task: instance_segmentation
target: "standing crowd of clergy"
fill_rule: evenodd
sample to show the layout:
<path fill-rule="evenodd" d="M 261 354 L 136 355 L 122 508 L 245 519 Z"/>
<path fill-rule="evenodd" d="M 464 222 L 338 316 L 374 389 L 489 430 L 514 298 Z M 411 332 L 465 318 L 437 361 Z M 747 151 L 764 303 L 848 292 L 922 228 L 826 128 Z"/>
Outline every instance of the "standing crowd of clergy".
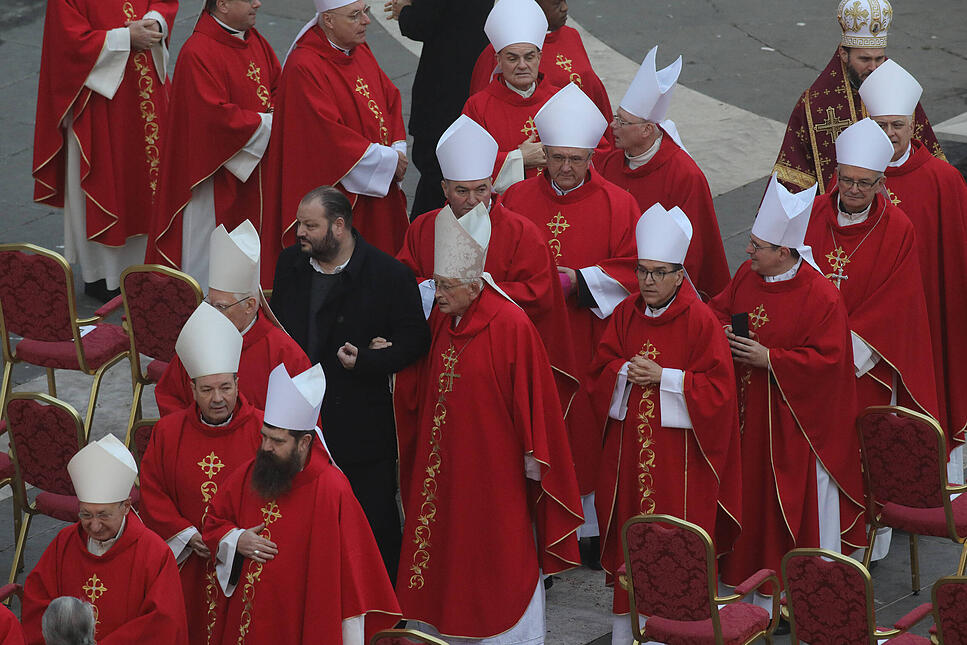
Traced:
<path fill-rule="evenodd" d="M 623 557 L 620 528 L 633 515 L 663 513 L 693 522 L 714 538 L 721 584 L 734 587 L 796 547 L 822 547 L 853 556 L 868 545 L 856 418 L 869 405 L 899 404 L 936 420 L 947 433 L 950 481 L 962 483 L 967 345 L 956 329 L 967 314 L 967 183 L 946 161 L 919 102 L 923 88 L 884 51 L 894 12 L 886 0 L 842 0 L 837 11 L 843 38 L 829 64 L 797 103 L 745 249 L 749 257 L 731 277 L 708 183 L 667 114 L 683 58 L 659 70 L 657 47 L 651 48 L 615 111 L 560 0 L 505 0 L 465 5 L 483 24 L 433 25 L 434 12 L 456 11 L 437 0 L 390 0 L 383 9 L 427 44 L 452 27 L 473 47 L 444 102 L 429 101 L 430 84 L 418 82 L 432 120 L 416 113 L 420 211 L 410 224 L 400 183 L 409 164 L 400 93 L 365 43 L 371 8 L 361 0 L 322 0 L 281 61 L 254 26 L 261 0 L 207 0 L 169 78 L 168 51 L 178 0 L 49 0 L 47 7 L 35 136 L 35 200 L 65 208 L 65 252 L 94 296 L 109 298 L 124 267 L 148 261 L 179 268 L 207 287 L 207 297 L 186 322 L 155 393 L 161 416 L 139 461 L 112 435 L 86 445 L 69 462 L 80 520 L 59 532 L 25 582 L 22 643 L 66 642 L 68 632 L 92 634 L 98 643 L 236 644 L 362 643 L 400 622 L 452 644 L 535 645 L 545 642 L 545 591 L 550 575 L 581 565 L 600 570 L 613 590 L 613 644 L 633 643 L 628 596 L 614 581 Z M 890 538 L 880 535 L 873 558 L 884 557 Z M 750 593 L 746 601 L 770 608 L 770 597 Z"/>

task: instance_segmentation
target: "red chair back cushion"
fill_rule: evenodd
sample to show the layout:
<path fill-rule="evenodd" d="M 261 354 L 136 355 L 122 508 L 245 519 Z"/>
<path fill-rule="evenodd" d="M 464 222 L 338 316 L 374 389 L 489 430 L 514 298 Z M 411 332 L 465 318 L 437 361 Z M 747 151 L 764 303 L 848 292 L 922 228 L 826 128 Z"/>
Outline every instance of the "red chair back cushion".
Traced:
<path fill-rule="evenodd" d="M 797 638 L 812 645 L 841 645 L 845 643 L 868 643 L 870 627 L 868 622 L 865 581 L 859 570 L 839 562 L 829 562 L 817 556 L 798 556 L 789 558 L 786 564 L 786 597 L 794 618 Z"/>
<path fill-rule="evenodd" d="M 655 523 L 638 522 L 629 526 L 626 535 L 631 567 L 628 573 L 633 583 L 637 609 L 640 614 L 687 621 L 703 620 L 711 618 L 705 542 L 700 536 L 690 531 L 676 527 L 668 527 Z"/>
<path fill-rule="evenodd" d="M 923 508 L 940 507 L 943 503 L 940 488 L 940 465 L 937 433 L 933 428 L 919 420 L 901 417 L 887 413 L 863 414 L 858 421 L 863 438 L 863 448 L 874 500 L 880 505 L 890 502 L 904 506 Z"/>
<path fill-rule="evenodd" d="M 61 495 L 76 495 L 67 469 L 68 462 L 79 450 L 77 421 L 65 411 L 57 407 L 30 400 L 16 399 L 9 402 L 7 408 L 9 430 L 16 452 L 16 457 L 24 482 L 44 491 Z"/>
<path fill-rule="evenodd" d="M 128 322 L 134 335 L 136 349 L 141 354 L 167 362 L 171 361 L 175 353 L 175 344 L 182 327 L 198 305 L 197 293 L 188 282 L 164 274 L 147 271 L 138 271 L 127 274 L 122 286 L 129 313 Z"/>
<path fill-rule="evenodd" d="M 967 645 L 967 580 L 953 581 L 942 581 L 937 582 L 935 589 L 936 602 L 935 607 L 939 621 L 937 626 L 944 645 Z"/>
<path fill-rule="evenodd" d="M 7 331 L 25 338 L 41 341 L 64 341 L 73 339 L 68 296 L 66 275 L 62 266 L 50 257 L 18 251 L 0 251 L 0 302 Z"/>

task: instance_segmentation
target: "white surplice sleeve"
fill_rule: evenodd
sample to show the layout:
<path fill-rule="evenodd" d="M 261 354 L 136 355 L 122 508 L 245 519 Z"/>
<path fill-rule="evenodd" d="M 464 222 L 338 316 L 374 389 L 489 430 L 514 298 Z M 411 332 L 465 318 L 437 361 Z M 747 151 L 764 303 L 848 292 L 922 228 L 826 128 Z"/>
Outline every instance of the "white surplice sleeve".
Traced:
<path fill-rule="evenodd" d="M 177 534 L 166 542 L 171 549 L 178 565 L 182 564 L 189 556 L 193 552 L 188 547 L 189 542 L 194 535 L 199 533 L 195 527 L 190 526 Z"/>
<path fill-rule="evenodd" d="M 343 645 L 365 645 L 365 632 L 364 627 L 365 615 L 360 615 L 342 620 L 342 641 Z"/>
<path fill-rule="evenodd" d="M 386 197 L 394 177 L 399 160 L 398 152 L 392 147 L 371 143 L 361 159 L 340 181 L 344 188 L 351 193 L 366 195 L 372 197 Z"/>
<path fill-rule="evenodd" d="M 170 55 L 166 45 L 166 40 L 168 37 L 168 26 L 163 16 L 157 11 L 151 10 L 146 13 L 143 18 L 145 20 L 156 20 L 161 28 L 162 40 L 150 49 L 154 66 L 161 83 L 164 84 L 167 78 L 167 69 Z"/>
<path fill-rule="evenodd" d="M 590 310 L 600 319 L 605 319 L 612 314 L 616 306 L 628 296 L 629 292 L 616 280 L 607 275 L 603 270 L 596 266 L 578 269 L 597 305 Z"/>
<path fill-rule="evenodd" d="M 853 359 L 856 377 L 861 377 L 879 362 L 880 358 L 879 354 L 859 336 L 851 331 L 851 335 L 853 351 Z"/>
<path fill-rule="evenodd" d="M 107 30 L 102 49 L 94 66 L 84 83 L 86 87 L 110 100 L 113 98 L 122 80 L 130 51 L 130 30 L 126 27 Z"/>
<path fill-rule="evenodd" d="M 632 385 L 627 378 L 630 362 L 625 362 L 620 369 L 618 373 L 609 410 L 609 417 L 622 422 L 626 416 L 628 402 Z"/>
<path fill-rule="evenodd" d="M 505 160 L 494 181 L 493 190 L 498 193 L 502 193 L 508 188 L 514 184 L 523 180 L 525 176 L 525 171 L 521 149 L 516 149 L 507 154 Z"/>
<path fill-rule="evenodd" d="M 230 597 L 234 591 L 236 585 L 230 583 L 231 574 L 236 554 L 237 542 L 244 530 L 240 528 L 236 528 L 225 535 L 220 541 L 218 545 L 218 550 L 216 554 L 216 576 L 225 596 Z"/>
<path fill-rule="evenodd" d="M 270 137 L 273 118 L 273 113 L 260 113 L 261 123 L 242 149 L 224 163 L 224 168 L 230 172 L 242 182 L 247 181 L 249 177 L 261 160 L 267 147 Z"/>
<path fill-rule="evenodd" d="M 693 427 L 684 397 L 684 371 L 679 369 L 663 368 L 660 381 L 659 394 L 661 421 L 663 427 L 689 429 Z"/>

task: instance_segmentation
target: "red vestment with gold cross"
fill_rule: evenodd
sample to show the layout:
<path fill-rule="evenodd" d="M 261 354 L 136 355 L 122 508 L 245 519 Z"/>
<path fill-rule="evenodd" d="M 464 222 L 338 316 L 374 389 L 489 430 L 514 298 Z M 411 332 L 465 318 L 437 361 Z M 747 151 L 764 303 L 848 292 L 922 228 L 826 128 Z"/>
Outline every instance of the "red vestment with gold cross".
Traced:
<path fill-rule="evenodd" d="M 211 426 L 201 422 L 196 404 L 160 419 L 152 429 L 151 439 L 140 463 L 141 509 L 145 525 L 167 541 L 193 526 L 200 532 L 211 501 L 220 486 L 236 468 L 252 459 L 260 445 L 263 414 L 239 395 L 237 405 L 230 421 L 224 426 Z M 224 607 L 224 598 L 215 575 L 214 560 L 202 558 L 186 547 L 188 554 L 180 566 L 180 571 L 191 643 L 201 645 L 219 642 L 223 623 L 220 615 Z"/>

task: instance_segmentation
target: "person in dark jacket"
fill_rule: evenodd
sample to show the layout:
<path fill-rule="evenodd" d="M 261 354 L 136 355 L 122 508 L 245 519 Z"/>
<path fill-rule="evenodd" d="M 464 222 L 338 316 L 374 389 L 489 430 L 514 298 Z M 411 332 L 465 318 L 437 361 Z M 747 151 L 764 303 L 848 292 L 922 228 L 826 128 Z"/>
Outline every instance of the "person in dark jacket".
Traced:
<path fill-rule="evenodd" d="M 281 324 L 304 350 L 312 363 L 321 363 L 328 381 L 321 411 L 323 433 L 334 461 L 344 471 L 369 521 L 391 579 L 395 581 L 401 545 L 401 526 L 396 499 L 397 481 L 396 472 L 397 450 L 390 376 L 427 353 L 431 335 L 424 316 L 418 288 L 411 271 L 400 262 L 367 243 L 352 226 L 352 207 L 343 193 L 328 185 L 310 191 L 299 204 L 296 222 L 296 244 L 283 250 L 276 265 L 271 306 Z"/>
<path fill-rule="evenodd" d="M 409 133 L 413 138 L 412 161 L 421 174 L 413 201 L 410 217 L 411 221 L 421 214 L 442 207 L 446 201 L 441 186 L 443 178 L 435 153 L 435 149 L 440 136 L 459 115 L 469 95 L 470 80 L 475 62 L 488 43 L 482 27 L 493 5 L 493 0 L 390 0 L 383 7 L 391 17 L 398 19 L 401 32 L 405 37 L 424 43 L 413 85 Z"/>

